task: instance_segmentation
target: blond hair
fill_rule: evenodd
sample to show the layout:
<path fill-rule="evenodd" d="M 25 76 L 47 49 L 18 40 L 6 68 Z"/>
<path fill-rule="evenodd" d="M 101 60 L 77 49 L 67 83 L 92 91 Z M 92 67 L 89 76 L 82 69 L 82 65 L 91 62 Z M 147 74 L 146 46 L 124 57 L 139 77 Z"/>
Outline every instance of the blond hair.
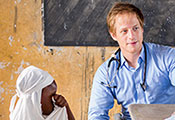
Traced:
<path fill-rule="evenodd" d="M 107 16 L 107 23 L 109 31 L 109 32 L 114 33 L 115 33 L 115 26 L 114 28 L 116 16 L 119 14 L 128 13 L 132 13 L 136 14 L 138 20 L 142 28 L 143 28 L 144 21 L 144 17 L 140 9 L 133 5 L 129 3 L 125 2 L 117 2 L 117 4 L 116 2 L 112 8 L 111 8 Z"/>

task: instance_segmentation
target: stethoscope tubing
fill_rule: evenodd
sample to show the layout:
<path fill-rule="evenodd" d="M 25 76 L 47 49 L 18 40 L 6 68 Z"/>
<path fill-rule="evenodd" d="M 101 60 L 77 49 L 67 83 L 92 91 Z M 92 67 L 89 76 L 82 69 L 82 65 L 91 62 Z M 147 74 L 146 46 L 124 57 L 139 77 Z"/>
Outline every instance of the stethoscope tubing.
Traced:
<path fill-rule="evenodd" d="M 121 52 L 120 48 L 113 54 L 112 55 L 112 56 L 108 63 L 107 68 L 107 76 L 106 81 L 107 83 L 106 84 L 103 82 L 101 82 L 102 85 L 106 87 L 113 88 L 117 88 L 117 86 L 111 86 L 111 85 L 114 81 L 114 79 L 118 72 L 121 65 L 121 57 L 120 52 Z M 144 92 L 146 89 L 146 82 L 145 84 L 146 80 L 146 75 L 147 61 L 147 53 L 145 43 L 143 42 L 145 57 L 144 71 L 143 82 L 141 83 L 140 84 Z M 109 81 L 109 74 L 108 76 L 109 72 L 109 69 L 112 62 L 113 61 L 114 61 L 118 62 L 118 66 L 114 76 L 113 76 L 111 81 L 109 83 L 108 79 Z M 118 56 L 118 60 L 117 57 L 117 52 L 119 54 Z"/>

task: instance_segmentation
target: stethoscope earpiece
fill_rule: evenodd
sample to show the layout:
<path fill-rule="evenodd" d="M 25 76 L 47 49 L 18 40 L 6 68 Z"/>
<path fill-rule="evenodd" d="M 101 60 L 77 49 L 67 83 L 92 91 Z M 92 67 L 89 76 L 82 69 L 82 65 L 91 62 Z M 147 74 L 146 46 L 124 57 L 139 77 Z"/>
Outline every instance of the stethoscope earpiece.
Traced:
<path fill-rule="evenodd" d="M 103 82 L 101 82 L 101 84 L 107 87 L 112 88 L 117 88 L 117 86 L 111 86 L 110 84 L 106 84 Z"/>
<path fill-rule="evenodd" d="M 146 89 L 146 85 L 142 83 L 140 83 L 141 86 L 144 92 Z"/>

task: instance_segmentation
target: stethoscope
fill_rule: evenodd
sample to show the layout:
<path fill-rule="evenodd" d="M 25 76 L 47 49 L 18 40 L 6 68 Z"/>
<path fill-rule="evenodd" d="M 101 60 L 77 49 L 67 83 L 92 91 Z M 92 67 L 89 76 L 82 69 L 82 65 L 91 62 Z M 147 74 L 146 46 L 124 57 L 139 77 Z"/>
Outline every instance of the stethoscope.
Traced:
<path fill-rule="evenodd" d="M 113 88 L 117 88 L 117 86 L 113 86 L 111 85 L 114 81 L 114 79 L 118 72 L 121 65 L 121 57 L 120 52 L 121 52 L 120 48 L 113 54 L 112 54 L 111 58 L 108 63 L 107 68 L 107 76 L 106 81 L 107 83 L 106 84 L 103 82 L 101 82 L 102 85 L 106 87 Z M 143 41 L 144 50 L 145 58 L 144 71 L 143 82 L 141 83 L 140 84 L 144 92 L 146 89 L 146 83 L 145 85 L 146 78 L 146 74 L 147 60 L 147 55 L 145 43 Z M 109 69 L 112 62 L 113 61 L 114 61 L 118 62 L 118 66 L 114 76 L 113 76 L 111 81 L 109 82 L 108 83 L 109 77 Z M 118 60 L 117 57 L 117 52 L 118 54 Z"/>

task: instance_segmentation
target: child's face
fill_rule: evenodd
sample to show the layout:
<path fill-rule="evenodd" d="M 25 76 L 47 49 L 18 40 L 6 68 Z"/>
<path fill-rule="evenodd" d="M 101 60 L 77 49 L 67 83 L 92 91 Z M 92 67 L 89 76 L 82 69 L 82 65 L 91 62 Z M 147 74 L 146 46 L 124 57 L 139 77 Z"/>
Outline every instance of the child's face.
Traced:
<path fill-rule="evenodd" d="M 52 82 L 53 83 L 49 85 L 44 88 L 43 88 L 42 92 L 41 101 L 42 114 L 45 115 L 49 115 L 54 109 L 53 100 L 52 102 L 52 97 L 56 94 L 57 88 L 57 86 L 55 80 Z"/>

